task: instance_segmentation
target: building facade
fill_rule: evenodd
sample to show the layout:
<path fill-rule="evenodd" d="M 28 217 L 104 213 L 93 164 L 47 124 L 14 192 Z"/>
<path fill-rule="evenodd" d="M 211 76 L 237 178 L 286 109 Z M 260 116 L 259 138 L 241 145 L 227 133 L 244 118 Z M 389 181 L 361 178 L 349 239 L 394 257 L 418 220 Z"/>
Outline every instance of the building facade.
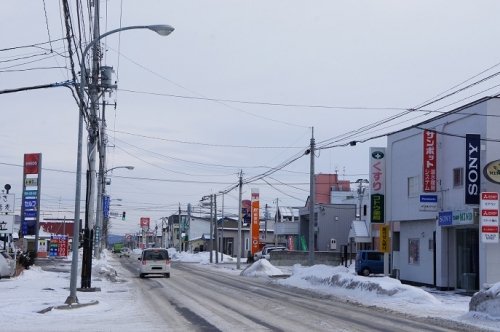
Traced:
<path fill-rule="evenodd" d="M 414 126 L 389 135 L 387 140 L 386 218 L 392 228 L 392 267 L 399 271 L 400 279 L 410 283 L 430 285 L 443 289 L 478 290 L 483 285 L 500 281 L 500 245 L 498 241 L 498 230 L 487 239 L 485 235 L 486 228 L 480 228 L 481 192 L 500 192 L 500 184 L 485 175 L 488 165 L 500 164 L 500 145 L 498 131 L 500 127 L 500 98 L 484 98 Z M 496 241 L 487 240 L 496 237 Z"/>

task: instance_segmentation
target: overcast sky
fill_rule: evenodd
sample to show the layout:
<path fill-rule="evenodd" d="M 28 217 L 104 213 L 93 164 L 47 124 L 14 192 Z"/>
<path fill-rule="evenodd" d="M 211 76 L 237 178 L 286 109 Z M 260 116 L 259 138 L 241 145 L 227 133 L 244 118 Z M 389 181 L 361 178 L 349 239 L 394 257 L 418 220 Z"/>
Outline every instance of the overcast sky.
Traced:
<path fill-rule="evenodd" d="M 310 143 L 312 126 L 318 146 L 341 145 L 353 140 L 364 140 L 410 125 L 484 96 L 498 94 L 500 79 L 495 77 L 423 109 L 434 113 L 416 111 L 353 136 L 351 132 L 421 105 L 446 91 L 451 92 L 499 71 L 500 1 L 300 1 L 296 0 L 210 1 L 193 0 L 163 1 L 101 0 L 101 33 L 123 26 L 150 24 L 171 24 L 176 31 L 164 38 L 145 30 L 128 31 L 106 38 L 103 64 L 115 67 L 119 90 L 107 97 L 109 104 L 106 114 L 109 134 L 108 168 L 133 164 L 134 171 L 119 169 L 112 172 L 112 184 L 106 188 L 113 200 L 112 211 L 127 211 L 127 220 L 112 220 L 112 234 L 138 231 L 139 217 L 150 217 L 153 224 L 190 203 L 196 207 L 202 196 L 221 191 L 237 183 L 237 174 L 241 168 L 247 180 L 302 154 Z M 43 153 L 41 214 L 47 218 L 72 218 L 74 209 L 78 111 L 69 89 L 62 87 L 0 95 L 1 122 L 0 139 L 0 185 L 11 183 L 18 211 L 21 205 L 23 153 Z M 24 1 L 2 1 L 0 48 L 0 90 L 66 81 L 71 78 L 67 59 L 54 53 L 66 54 L 61 39 L 64 35 L 59 1 L 44 1 Z M 270 177 L 244 186 L 243 199 L 250 199 L 250 188 L 260 188 L 261 206 L 275 207 L 277 197 L 280 205 L 303 206 L 309 190 L 309 156 L 304 156 Z M 380 138 L 351 146 L 322 149 L 316 153 L 316 173 L 338 173 L 341 179 L 368 178 L 368 147 L 385 145 L 385 138 Z M 225 196 L 225 213 L 236 213 L 238 192 L 234 190 Z M 53 43 L 32 47 L 9 49 L 49 41 Z"/>

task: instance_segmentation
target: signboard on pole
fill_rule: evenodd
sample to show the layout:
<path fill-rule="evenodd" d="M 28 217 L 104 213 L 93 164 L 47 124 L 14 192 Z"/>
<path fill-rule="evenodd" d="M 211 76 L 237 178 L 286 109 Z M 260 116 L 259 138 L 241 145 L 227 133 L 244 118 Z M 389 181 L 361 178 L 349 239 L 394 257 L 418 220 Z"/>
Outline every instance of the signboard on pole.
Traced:
<path fill-rule="evenodd" d="M 437 155 L 437 136 L 435 132 L 431 130 L 424 130 L 423 135 L 423 192 L 436 192 L 436 183 Z"/>
<path fill-rule="evenodd" d="M 370 180 L 371 214 L 371 223 L 385 223 L 385 160 L 385 148 L 382 147 L 378 148 L 371 147 L 370 150 L 370 163 L 369 174 Z"/>
<path fill-rule="evenodd" d="M 258 251 L 259 251 L 259 242 L 260 220 L 259 195 L 259 190 L 254 187 L 251 191 L 251 237 L 252 241 L 251 248 L 251 253 L 252 255 Z"/>
<path fill-rule="evenodd" d="M 480 221 L 481 233 L 481 239 L 483 243 L 499 243 L 499 194 L 496 192 L 482 192 L 481 195 L 480 207 L 481 207 Z"/>
<path fill-rule="evenodd" d="M 388 225 L 380 225 L 380 251 L 385 253 L 389 253 L 390 251 L 390 235 L 389 237 L 390 231 L 390 226 Z"/>
<path fill-rule="evenodd" d="M 0 197 L 0 213 L 14 213 L 15 195 L 13 194 L 1 194 Z"/>
<path fill-rule="evenodd" d="M 14 215 L 0 215 L 0 234 L 12 234 L 13 232 L 14 219 Z"/>
<path fill-rule="evenodd" d="M 145 230 L 145 229 L 149 229 L 150 223 L 150 218 L 148 217 L 141 217 L 140 220 L 140 227 Z"/>
<path fill-rule="evenodd" d="M 466 134 L 466 152 L 465 179 L 465 204 L 479 204 L 480 202 L 480 135 L 476 134 Z"/>
<path fill-rule="evenodd" d="M 437 195 L 426 194 L 424 195 L 420 195 L 420 200 L 419 211 L 437 211 L 438 209 L 438 199 Z"/>

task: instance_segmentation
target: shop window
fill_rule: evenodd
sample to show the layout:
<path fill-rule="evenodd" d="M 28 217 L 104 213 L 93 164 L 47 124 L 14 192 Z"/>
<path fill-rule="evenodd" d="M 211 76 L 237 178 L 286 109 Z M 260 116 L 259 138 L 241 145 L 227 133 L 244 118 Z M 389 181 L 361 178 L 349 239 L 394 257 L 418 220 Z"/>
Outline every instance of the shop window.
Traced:
<path fill-rule="evenodd" d="M 420 241 L 417 237 L 413 239 L 409 239 L 408 242 L 408 263 L 411 265 L 419 265 L 420 255 Z"/>
<path fill-rule="evenodd" d="M 419 185 L 418 176 L 413 176 L 415 177 L 409 177 L 407 181 L 408 187 L 408 197 L 415 197 L 419 195 L 420 193 Z"/>
<path fill-rule="evenodd" d="M 464 168 L 454 168 L 453 171 L 453 187 L 462 187 L 464 184 Z"/>

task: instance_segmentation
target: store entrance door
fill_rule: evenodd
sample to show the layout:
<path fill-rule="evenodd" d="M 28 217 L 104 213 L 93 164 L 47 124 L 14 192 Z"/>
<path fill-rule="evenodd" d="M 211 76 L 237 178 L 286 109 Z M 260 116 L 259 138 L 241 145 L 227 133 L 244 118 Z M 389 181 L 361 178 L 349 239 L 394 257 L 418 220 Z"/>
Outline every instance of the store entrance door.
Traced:
<path fill-rule="evenodd" d="M 479 281 L 479 236 L 477 228 L 465 228 L 456 230 L 457 277 L 457 288 L 466 290 L 467 291 L 473 291 L 478 289 Z"/>

